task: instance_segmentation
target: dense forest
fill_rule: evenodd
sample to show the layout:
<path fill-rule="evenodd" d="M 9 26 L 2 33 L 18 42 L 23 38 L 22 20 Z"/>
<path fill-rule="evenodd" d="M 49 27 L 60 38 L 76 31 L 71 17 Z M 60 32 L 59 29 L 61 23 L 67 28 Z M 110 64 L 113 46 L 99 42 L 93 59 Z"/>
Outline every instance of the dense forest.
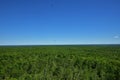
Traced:
<path fill-rule="evenodd" d="M 88 46 L 74 46 L 70 45 L 68 46 L 1 46 L 0 49 L 0 80 L 120 80 L 120 46 L 107 46 L 103 45 L 99 46 Z"/>

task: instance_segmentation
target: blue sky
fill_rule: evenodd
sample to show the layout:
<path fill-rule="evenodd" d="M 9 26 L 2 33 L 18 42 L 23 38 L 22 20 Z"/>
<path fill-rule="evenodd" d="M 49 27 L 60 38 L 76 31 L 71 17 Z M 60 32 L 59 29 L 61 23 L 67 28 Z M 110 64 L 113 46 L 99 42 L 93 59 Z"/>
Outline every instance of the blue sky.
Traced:
<path fill-rule="evenodd" d="M 120 44 L 120 0 L 0 0 L 0 45 L 26 45 L 53 44 Z"/>

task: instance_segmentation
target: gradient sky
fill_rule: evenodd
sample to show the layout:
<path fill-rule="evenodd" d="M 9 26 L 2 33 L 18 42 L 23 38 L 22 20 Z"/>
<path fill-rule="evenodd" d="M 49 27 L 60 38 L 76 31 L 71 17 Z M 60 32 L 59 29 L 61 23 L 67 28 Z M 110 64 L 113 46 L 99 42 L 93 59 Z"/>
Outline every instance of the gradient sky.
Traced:
<path fill-rule="evenodd" d="M 120 44 L 120 0 L 0 0 L 0 45 L 19 45 L 48 44 Z"/>

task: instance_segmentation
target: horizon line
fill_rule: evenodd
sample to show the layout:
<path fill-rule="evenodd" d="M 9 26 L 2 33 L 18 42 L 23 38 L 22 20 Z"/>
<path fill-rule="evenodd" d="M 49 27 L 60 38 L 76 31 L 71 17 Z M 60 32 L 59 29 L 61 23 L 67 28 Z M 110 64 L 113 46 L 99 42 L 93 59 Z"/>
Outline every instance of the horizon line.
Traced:
<path fill-rule="evenodd" d="M 5 44 L 4 45 L 0 45 L 1 46 L 53 46 L 66 45 L 66 46 L 69 45 L 67 46 L 72 45 L 70 46 L 75 45 L 120 45 L 120 44 L 15 44 L 11 45 L 7 44 L 9 45 Z"/>

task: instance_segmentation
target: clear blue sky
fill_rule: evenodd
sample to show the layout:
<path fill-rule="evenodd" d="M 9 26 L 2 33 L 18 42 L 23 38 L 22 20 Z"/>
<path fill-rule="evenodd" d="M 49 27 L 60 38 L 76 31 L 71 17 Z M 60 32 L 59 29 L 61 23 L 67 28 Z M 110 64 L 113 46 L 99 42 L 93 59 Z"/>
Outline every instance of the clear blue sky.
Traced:
<path fill-rule="evenodd" d="M 31 44 L 29 45 L 36 44 L 86 44 L 120 44 L 120 0 L 0 0 L 0 45 L 26 45 Z"/>

